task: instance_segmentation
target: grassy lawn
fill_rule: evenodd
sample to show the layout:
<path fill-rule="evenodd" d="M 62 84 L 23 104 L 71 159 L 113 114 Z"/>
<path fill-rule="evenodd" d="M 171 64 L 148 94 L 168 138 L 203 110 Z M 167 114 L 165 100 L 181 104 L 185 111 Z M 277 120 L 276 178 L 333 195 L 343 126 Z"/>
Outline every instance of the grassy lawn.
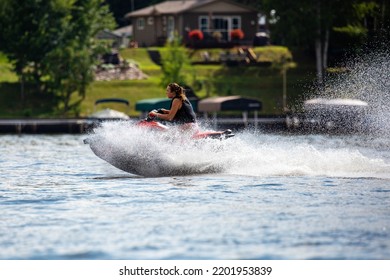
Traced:
<path fill-rule="evenodd" d="M 194 85 L 195 80 L 202 88 L 195 90 L 196 94 L 202 98 L 209 96 L 238 95 L 256 98 L 263 102 L 263 109 L 259 114 L 266 115 L 273 115 L 282 113 L 282 76 L 279 70 L 255 66 L 227 67 L 223 65 L 203 65 L 197 64 L 188 69 L 184 69 L 189 85 Z M 160 67 L 151 61 L 146 48 L 126 49 L 121 51 L 121 56 L 137 63 L 140 69 L 150 77 L 144 80 L 108 81 L 95 81 L 90 87 L 85 98 L 81 104 L 78 112 L 72 112 L 68 115 L 73 117 L 76 113 L 80 116 L 87 116 L 94 111 L 94 103 L 97 99 L 111 97 L 124 98 L 130 101 L 130 108 L 129 115 L 134 116 L 139 116 L 140 112 L 135 111 L 135 103 L 140 100 L 150 98 L 165 97 L 165 86 L 160 86 L 161 72 Z M 17 77 L 12 71 L 11 67 L 5 56 L 0 53 L 0 117 L 58 117 L 58 110 L 53 105 L 49 97 L 26 94 L 23 102 L 21 101 L 20 90 Z M 287 93 L 289 106 L 294 107 L 302 97 L 307 83 L 313 78 L 313 74 L 307 73 L 307 69 L 302 70 L 298 62 L 298 67 L 289 70 L 287 74 Z M 200 51 L 189 51 L 191 60 L 196 61 L 201 59 Z M 123 105 L 108 104 L 109 108 L 125 111 Z M 214 57 L 218 56 L 221 50 L 210 50 L 210 54 Z M 267 62 L 267 58 L 263 53 L 260 57 Z M 76 93 L 73 97 L 73 102 L 78 101 Z M 96 107 L 98 111 L 103 107 Z"/>

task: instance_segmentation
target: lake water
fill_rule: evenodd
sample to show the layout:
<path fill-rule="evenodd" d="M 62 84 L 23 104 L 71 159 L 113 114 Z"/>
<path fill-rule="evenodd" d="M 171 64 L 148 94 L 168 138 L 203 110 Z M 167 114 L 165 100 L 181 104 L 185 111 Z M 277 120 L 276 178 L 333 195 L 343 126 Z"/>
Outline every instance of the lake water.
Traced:
<path fill-rule="evenodd" d="M 235 138 L 205 144 L 197 150 L 193 148 L 186 152 L 187 158 L 180 158 L 187 164 L 204 157 L 225 165 L 218 173 L 163 177 L 142 177 L 121 171 L 96 156 L 83 141 L 86 135 L 0 135 L 0 212 L 0 259 L 7 259 L 390 259 L 390 138 L 386 136 L 338 135 L 290 135 L 248 132 L 238 132 Z M 107 137 L 113 137 L 106 131 Z"/>

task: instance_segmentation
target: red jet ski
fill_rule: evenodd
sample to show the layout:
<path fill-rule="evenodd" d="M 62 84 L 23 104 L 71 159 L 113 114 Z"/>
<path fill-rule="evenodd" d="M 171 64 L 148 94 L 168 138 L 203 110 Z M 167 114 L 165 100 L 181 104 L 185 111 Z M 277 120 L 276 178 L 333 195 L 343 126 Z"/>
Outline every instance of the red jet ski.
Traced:
<path fill-rule="evenodd" d="M 203 139 L 207 138 L 218 139 L 222 140 L 225 139 L 235 136 L 233 132 L 229 129 L 222 131 L 206 130 L 208 131 L 197 131 L 193 134 L 191 138 L 194 139 Z M 146 119 L 142 120 L 137 124 L 138 126 L 148 128 L 159 131 L 167 131 L 171 128 L 168 126 L 163 124 L 148 116 Z M 160 113 L 163 111 L 155 110 L 156 112 Z"/>

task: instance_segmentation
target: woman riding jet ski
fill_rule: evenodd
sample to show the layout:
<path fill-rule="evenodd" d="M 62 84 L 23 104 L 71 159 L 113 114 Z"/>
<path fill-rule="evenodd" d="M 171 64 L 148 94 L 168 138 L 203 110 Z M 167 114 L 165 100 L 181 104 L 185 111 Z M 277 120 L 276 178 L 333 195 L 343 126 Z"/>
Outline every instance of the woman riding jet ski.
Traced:
<path fill-rule="evenodd" d="M 156 117 L 163 120 L 169 121 L 180 126 L 183 130 L 192 129 L 198 129 L 196 119 L 196 115 L 193 109 L 191 104 L 186 96 L 183 88 L 176 83 L 170 83 L 166 89 L 166 93 L 167 97 L 171 99 L 171 104 L 169 110 L 165 109 L 160 109 L 160 114 L 154 110 L 149 113 L 148 116 L 153 119 Z"/>
<path fill-rule="evenodd" d="M 182 155 L 175 159 L 175 155 L 165 155 L 165 153 L 161 153 L 158 143 L 155 143 L 154 138 L 161 139 L 166 138 L 161 133 L 154 134 L 152 139 L 147 139 L 151 145 L 142 145 L 141 149 L 139 145 L 145 139 L 137 139 L 137 137 L 142 137 L 145 133 L 134 133 L 125 134 L 124 139 L 119 139 L 123 128 L 118 130 L 110 129 L 111 124 L 114 128 L 116 124 L 110 123 L 106 123 L 108 129 L 103 128 L 103 133 L 97 129 L 98 132 L 84 140 L 84 143 L 89 145 L 92 151 L 100 158 L 106 161 L 116 167 L 127 172 L 144 176 L 167 176 L 193 174 L 199 174 L 220 172 L 223 168 L 219 161 L 216 164 L 205 155 L 208 160 L 202 160 L 194 161 L 190 159 L 182 161 Z M 161 131 L 168 134 L 168 140 L 172 134 L 175 141 L 179 129 L 180 136 L 187 136 L 191 139 L 198 140 L 196 139 L 212 138 L 221 140 L 234 136 L 231 130 L 221 131 L 199 131 L 194 111 L 183 90 L 178 84 L 172 83 L 167 86 L 167 96 L 172 100 L 171 105 L 169 110 L 165 109 L 155 110 L 149 113 L 147 118 L 136 125 L 143 128 Z M 152 119 L 157 118 L 177 124 L 178 129 L 173 129 L 158 122 Z M 202 149 L 196 149 L 194 144 L 192 148 L 202 153 Z M 181 138 L 183 143 L 187 138 Z M 140 148 L 143 152 L 138 152 Z M 157 138 L 161 135 L 163 138 Z M 134 134 L 136 138 L 132 138 Z"/>
<path fill-rule="evenodd" d="M 148 113 L 148 118 L 140 123 L 141 126 L 148 126 L 158 128 L 162 130 L 166 130 L 169 128 L 156 122 L 152 125 L 149 123 L 156 118 L 167 121 L 177 125 L 182 131 L 193 133 L 193 137 L 191 137 L 195 139 L 206 138 L 218 138 L 222 139 L 227 138 L 235 136 L 234 135 L 231 130 L 221 131 L 210 131 L 200 132 L 197 124 L 196 115 L 190 102 L 186 96 L 184 90 L 181 86 L 176 83 L 171 83 L 167 86 L 166 91 L 167 97 L 171 99 L 171 104 L 169 110 L 165 109 L 154 110 Z"/>

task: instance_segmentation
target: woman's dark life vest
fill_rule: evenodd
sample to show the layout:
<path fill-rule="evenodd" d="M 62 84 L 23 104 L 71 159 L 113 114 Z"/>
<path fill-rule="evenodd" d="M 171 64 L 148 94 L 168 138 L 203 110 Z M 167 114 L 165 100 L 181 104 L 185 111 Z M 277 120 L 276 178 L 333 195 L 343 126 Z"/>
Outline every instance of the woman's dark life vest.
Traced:
<path fill-rule="evenodd" d="M 180 109 L 177 112 L 175 116 L 172 121 L 174 123 L 180 124 L 189 123 L 195 123 L 196 121 L 196 116 L 191 104 L 188 99 L 185 99 L 182 103 L 182 105 Z M 171 107 L 172 107 L 173 100 L 178 97 L 176 97 L 172 99 L 170 108 Z"/>

